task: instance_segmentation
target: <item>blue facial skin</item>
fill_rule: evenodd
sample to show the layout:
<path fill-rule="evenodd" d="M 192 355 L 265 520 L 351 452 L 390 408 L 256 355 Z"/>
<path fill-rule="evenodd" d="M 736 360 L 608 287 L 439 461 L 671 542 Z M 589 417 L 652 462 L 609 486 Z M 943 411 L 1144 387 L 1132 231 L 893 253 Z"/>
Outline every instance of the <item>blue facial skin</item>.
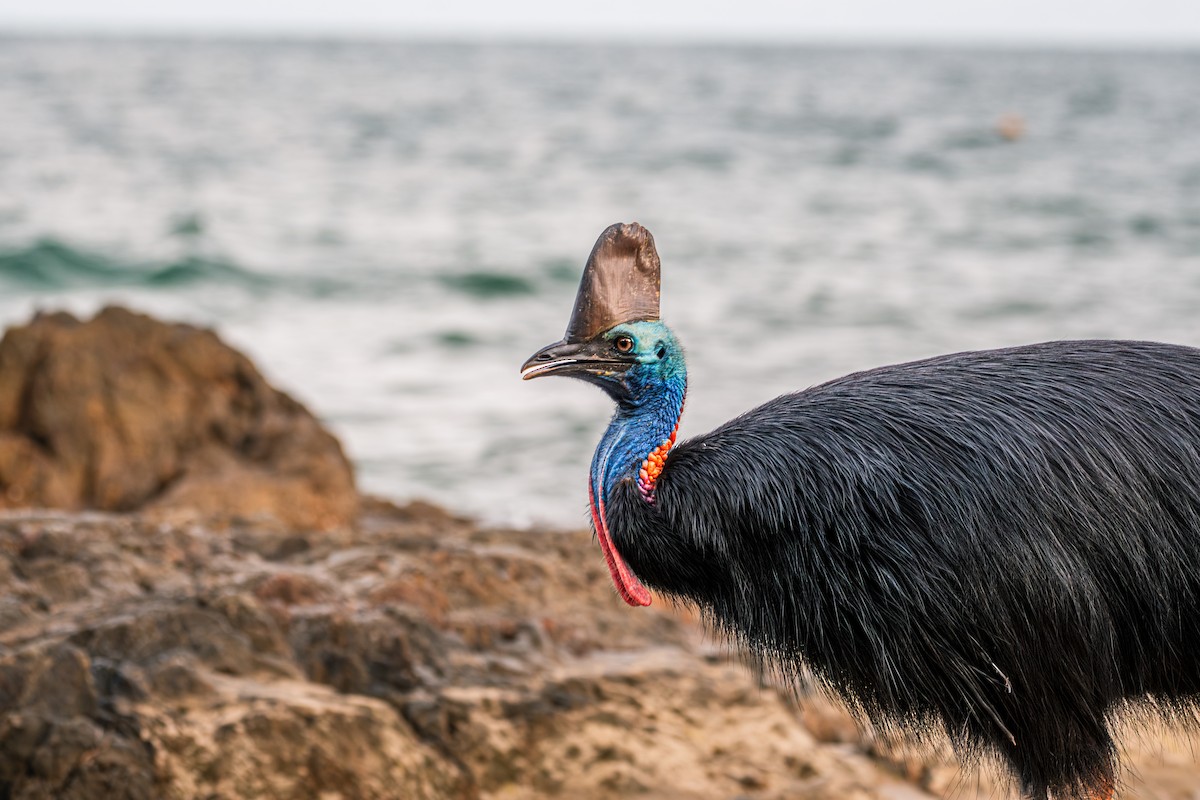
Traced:
<path fill-rule="evenodd" d="M 682 409 L 687 382 L 683 351 L 671 330 L 659 321 L 641 321 L 617 325 L 602 335 L 607 341 L 614 342 L 621 336 L 628 336 L 634 344 L 630 353 L 637 361 L 624 371 L 596 377 L 591 380 L 602 388 L 617 402 L 617 409 L 595 453 L 590 470 L 591 487 L 597 500 L 605 502 L 611 489 L 622 479 L 636 479 L 641 463 L 676 429 Z"/>

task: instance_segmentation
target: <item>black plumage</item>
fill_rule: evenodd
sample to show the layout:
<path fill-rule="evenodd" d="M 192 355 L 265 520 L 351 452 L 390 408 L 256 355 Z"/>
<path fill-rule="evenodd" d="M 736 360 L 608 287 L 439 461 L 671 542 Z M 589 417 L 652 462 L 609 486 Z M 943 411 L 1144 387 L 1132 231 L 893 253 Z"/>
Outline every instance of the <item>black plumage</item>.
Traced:
<path fill-rule="evenodd" d="M 643 503 L 633 481 L 620 482 L 607 503 L 614 546 L 646 585 L 700 605 L 718 626 L 789 671 L 803 664 L 869 718 L 917 726 L 943 725 L 962 750 L 988 746 L 1009 760 L 1030 797 L 1097 797 L 1114 779 L 1115 751 L 1107 717 L 1127 700 L 1188 703 L 1200 686 L 1200 350 L 1142 342 L 1079 341 L 959 354 L 863 372 L 774 400 L 673 449 L 657 484 L 655 505 Z"/>

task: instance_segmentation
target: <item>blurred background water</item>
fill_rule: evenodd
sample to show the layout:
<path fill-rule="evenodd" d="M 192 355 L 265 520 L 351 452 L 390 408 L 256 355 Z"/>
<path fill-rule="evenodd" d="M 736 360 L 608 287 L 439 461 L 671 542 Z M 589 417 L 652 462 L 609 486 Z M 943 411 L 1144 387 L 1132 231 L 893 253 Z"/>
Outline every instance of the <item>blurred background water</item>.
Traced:
<path fill-rule="evenodd" d="M 562 335 L 585 256 L 599 232 L 611 222 L 638 220 L 655 234 L 664 263 L 663 314 L 689 348 L 691 386 L 682 434 L 698 433 L 768 398 L 862 368 L 946 352 L 1060 338 L 1118 337 L 1200 342 L 1200 52 L 1074 52 L 567 44 L 561 45 L 42 39 L 0 38 L 0 326 L 25 321 L 36 309 L 67 308 L 86 314 L 111 301 L 208 326 L 251 355 L 270 378 L 306 403 L 343 438 L 366 490 L 400 499 L 422 496 L 498 522 L 584 525 L 586 464 L 611 411 L 607 398 L 581 382 L 520 382 L 517 369 L 528 353 Z"/>

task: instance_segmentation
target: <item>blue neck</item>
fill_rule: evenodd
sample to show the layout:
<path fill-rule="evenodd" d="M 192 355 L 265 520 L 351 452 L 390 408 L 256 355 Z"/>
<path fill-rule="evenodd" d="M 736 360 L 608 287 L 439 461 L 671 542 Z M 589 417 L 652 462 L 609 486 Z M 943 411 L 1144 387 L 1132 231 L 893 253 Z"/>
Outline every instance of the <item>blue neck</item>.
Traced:
<path fill-rule="evenodd" d="M 637 479 L 639 469 L 649 454 L 673 434 L 681 416 L 686 390 L 686 375 L 681 360 L 664 375 L 659 370 L 638 372 L 626 376 L 626 382 L 631 391 L 620 403 L 595 452 L 590 471 L 591 485 L 597 499 L 605 501 L 613 487 L 623 479 Z"/>

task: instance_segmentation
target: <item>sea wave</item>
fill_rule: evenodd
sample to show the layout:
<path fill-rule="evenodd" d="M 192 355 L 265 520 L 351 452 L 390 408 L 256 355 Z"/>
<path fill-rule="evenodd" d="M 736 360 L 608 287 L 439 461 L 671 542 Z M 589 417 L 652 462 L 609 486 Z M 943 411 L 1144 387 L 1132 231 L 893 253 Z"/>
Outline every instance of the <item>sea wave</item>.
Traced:
<path fill-rule="evenodd" d="M 0 105 L 22 110 L 0 123 L 0 323 L 19 324 L 36 308 L 67 307 L 82 315 L 109 301 L 215 327 L 271 370 L 273 378 L 334 421 L 368 491 L 406 497 L 424 496 L 491 519 L 586 524 L 585 472 L 610 408 L 602 394 L 571 385 L 529 386 L 519 380 L 518 364 L 563 330 L 590 245 L 604 225 L 637 219 L 655 232 L 663 259 L 663 314 L 689 348 L 693 385 L 683 435 L 705 430 L 772 396 L 859 369 L 946 352 L 1052 339 L 1100 336 L 1198 343 L 1194 312 L 1200 298 L 1200 54 L 764 47 L 368 43 L 161 42 L 6 39 L 0 49 Z"/>
<path fill-rule="evenodd" d="M 44 238 L 26 246 L 0 251 L 0 285 L 18 289 L 50 291 L 82 288 L 139 287 L 172 289 L 195 284 L 215 284 L 234 285 L 251 289 L 266 289 L 274 283 L 275 279 L 223 260 L 194 255 L 189 255 L 163 262 L 124 263 L 87 249 L 75 247 L 54 238 Z"/>
<path fill-rule="evenodd" d="M 442 283 L 448 288 L 477 299 L 483 299 L 536 293 L 536 287 L 532 282 L 521 276 L 502 272 L 477 270 L 461 274 L 446 275 L 441 278 Z"/>

